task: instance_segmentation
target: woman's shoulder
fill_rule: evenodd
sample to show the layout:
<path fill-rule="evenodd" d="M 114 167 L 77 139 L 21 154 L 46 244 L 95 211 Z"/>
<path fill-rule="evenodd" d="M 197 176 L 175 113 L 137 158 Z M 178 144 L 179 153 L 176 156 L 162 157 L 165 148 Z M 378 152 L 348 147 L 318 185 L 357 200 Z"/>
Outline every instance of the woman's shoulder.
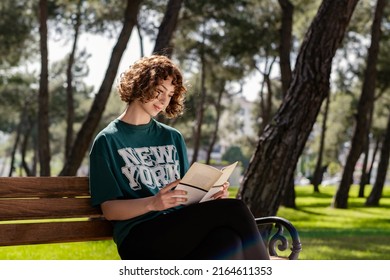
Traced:
<path fill-rule="evenodd" d="M 95 140 L 102 139 L 100 138 L 104 138 L 106 139 L 114 136 L 118 131 L 117 120 L 114 120 L 107 124 L 107 126 L 100 130 L 97 134 L 95 138 Z"/>
<path fill-rule="evenodd" d="M 164 130 L 172 134 L 175 134 L 181 136 L 181 132 L 177 129 L 173 127 L 163 123 L 156 120 L 154 120 L 155 124 L 158 129 Z"/>
<path fill-rule="evenodd" d="M 108 123 L 106 127 L 105 126 L 102 130 L 101 129 L 97 135 L 97 137 L 104 136 L 102 135 L 107 135 L 116 134 L 114 133 L 118 132 L 118 123 L 116 119 L 114 120 L 113 120 L 109 123 Z"/>

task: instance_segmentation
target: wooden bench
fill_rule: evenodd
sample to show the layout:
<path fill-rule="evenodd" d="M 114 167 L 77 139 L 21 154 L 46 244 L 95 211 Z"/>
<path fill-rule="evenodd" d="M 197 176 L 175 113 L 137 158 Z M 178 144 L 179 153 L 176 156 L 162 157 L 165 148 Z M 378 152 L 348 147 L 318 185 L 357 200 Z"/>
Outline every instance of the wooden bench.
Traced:
<path fill-rule="evenodd" d="M 110 222 L 105 220 L 100 210 L 90 205 L 90 199 L 88 181 L 88 177 L 0 177 L 0 246 L 38 244 L 106 240 L 112 239 L 112 227 Z M 288 231 L 292 245 L 288 259 L 297 259 L 301 250 L 301 244 L 298 233 L 294 226 L 288 220 L 278 217 L 256 218 L 256 223 L 260 226 L 269 225 L 263 236 L 268 247 L 270 255 L 274 258 L 279 258 L 277 251 L 285 251 L 288 247 L 288 240 L 283 234 L 284 228 Z M 277 231 L 270 229 L 270 226 L 274 227 Z"/>

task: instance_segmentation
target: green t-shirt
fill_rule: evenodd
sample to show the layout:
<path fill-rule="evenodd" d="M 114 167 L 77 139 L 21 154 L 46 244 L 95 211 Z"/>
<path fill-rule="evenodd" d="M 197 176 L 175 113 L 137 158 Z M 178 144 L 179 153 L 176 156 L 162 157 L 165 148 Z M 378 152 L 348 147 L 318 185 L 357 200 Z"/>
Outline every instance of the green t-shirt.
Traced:
<path fill-rule="evenodd" d="M 105 201 L 116 199 L 136 199 L 155 195 L 161 188 L 174 181 L 183 177 L 189 166 L 186 147 L 183 137 L 177 130 L 152 119 L 148 124 L 135 126 L 117 119 L 113 121 L 96 136 L 90 152 L 90 187 L 92 206 L 98 206 Z M 113 236 L 118 248 L 133 226 L 143 221 L 150 219 L 168 211 L 155 211 L 127 220 L 113 222 L 114 229 Z"/>

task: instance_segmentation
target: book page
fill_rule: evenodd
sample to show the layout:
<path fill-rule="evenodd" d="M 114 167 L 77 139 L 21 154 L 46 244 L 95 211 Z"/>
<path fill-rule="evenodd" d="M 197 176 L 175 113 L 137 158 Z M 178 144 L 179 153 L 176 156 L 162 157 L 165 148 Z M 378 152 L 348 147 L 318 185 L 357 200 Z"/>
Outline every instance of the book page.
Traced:
<path fill-rule="evenodd" d="M 185 190 L 187 193 L 187 195 L 179 195 L 175 197 L 183 197 L 187 199 L 187 201 L 183 203 L 183 205 L 187 205 L 199 202 L 207 193 L 208 192 L 202 189 L 186 185 L 181 184 L 179 183 L 176 188 L 176 189 L 181 190 Z"/>
<path fill-rule="evenodd" d="M 212 199 L 212 196 L 223 189 L 222 186 L 213 186 L 203 197 L 199 202 L 204 202 Z"/>
<path fill-rule="evenodd" d="M 222 185 L 227 182 L 238 162 L 236 162 L 220 170 L 214 167 L 204 164 L 195 162 L 190 168 L 175 189 L 180 190 L 185 190 L 187 193 L 187 195 L 180 195 L 176 197 L 184 197 L 188 199 L 183 205 L 188 205 L 193 203 L 206 201 L 211 199 L 213 195 L 222 190 Z"/>
<path fill-rule="evenodd" d="M 220 177 L 224 173 L 221 171 L 214 167 L 202 163 L 194 162 L 190 168 L 180 182 L 188 185 L 203 189 L 207 191 L 211 188 Z"/>
<path fill-rule="evenodd" d="M 232 164 L 228 166 L 227 166 L 221 170 L 223 173 L 219 178 L 214 184 L 214 186 L 220 186 L 227 182 L 229 178 L 233 172 L 236 167 L 237 166 L 238 162 L 236 162 Z"/>

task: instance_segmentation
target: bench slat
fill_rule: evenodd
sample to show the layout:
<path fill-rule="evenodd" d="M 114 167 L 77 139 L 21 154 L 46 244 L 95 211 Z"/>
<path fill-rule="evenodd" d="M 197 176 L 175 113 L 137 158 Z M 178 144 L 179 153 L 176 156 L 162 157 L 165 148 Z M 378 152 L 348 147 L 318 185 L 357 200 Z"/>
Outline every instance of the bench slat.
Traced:
<path fill-rule="evenodd" d="M 99 208 L 95 208 L 90 205 L 90 198 L 42 198 L 40 199 L 0 199 L 0 221 L 13 220 L 47 219 L 64 218 L 96 217 L 102 216 L 101 210 Z"/>
<path fill-rule="evenodd" d="M 0 177 L 0 198 L 15 198 L 38 197 L 66 197 L 85 196 L 89 196 L 88 177 L 62 176 L 64 177 Z"/>
<path fill-rule="evenodd" d="M 101 240 L 112 240 L 112 226 L 108 221 L 100 220 L 92 220 L 94 221 L 68 222 L 40 223 L 30 224 L 0 224 L 0 246 L 24 245 L 35 244 L 41 244 L 65 242 L 90 241 Z"/>

